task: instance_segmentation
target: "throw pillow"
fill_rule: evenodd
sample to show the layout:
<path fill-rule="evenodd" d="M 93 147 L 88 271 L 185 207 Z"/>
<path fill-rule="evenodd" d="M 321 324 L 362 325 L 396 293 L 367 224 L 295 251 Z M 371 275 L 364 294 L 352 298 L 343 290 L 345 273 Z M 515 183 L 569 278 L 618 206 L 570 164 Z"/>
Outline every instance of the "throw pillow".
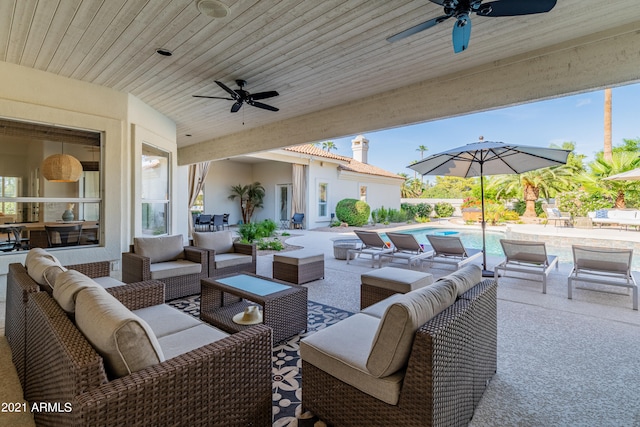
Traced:
<path fill-rule="evenodd" d="M 46 285 L 42 286 L 48 286 L 47 292 L 52 293 L 55 286 L 55 282 L 59 274 L 68 270 L 64 267 L 58 265 L 49 267 L 44 271 L 43 275 Z"/>
<path fill-rule="evenodd" d="M 138 237 L 134 238 L 134 252 L 139 255 L 150 258 L 151 264 L 156 263 L 177 260 L 175 259 L 183 258 L 184 250 L 183 235 L 173 235 L 171 236 L 147 237 Z"/>
<path fill-rule="evenodd" d="M 608 210 L 604 209 L 601 209 L 596 211 L 596 218 L 600 218 L 605 219 L 603 218 L 608 218 Z"/>
<path fill-rule="evenodd" d="M 439 279 L 435 282 L 445 281 L 449 281 L 455 285 L 457 290 L 457 296 L 460 296 L 477 284 L 482 281 L 482 268 L 478 265 L 471 264 L 466 266 L 465 266 L 459 270 Z"/>
<path fill-rule="evenodd" d="M 62 267 L 61 263 L 59 262 L 57 258 L 40 248 L 30 250 L 25 261 L 25 266 L 30 277 L 40 285 L 45 285 L 44 273 L 49 267 L 54 266 Z"/>
<path fill-rule="evenodd" d="M 164 357 L 156 336 L 145 321 L 131 312 L 119 301 L 100 287 L 88 287 L 80 291 L 77 296 L 75 320 L 78 328 L 97 351 L 104 359 L 106 369 L 111 378 L 118 378 L 164 361 Z"/>
<path fill-rule="evenodd" d="M 74 270 L 68 270 L 58 274 L 53 289 L 53 297 L 63 310 L 70 314 L 75 312 L 77 295 L 82 290 L 89 287 L 101 287 L 95 281 L 83 274 Z"/>
<path fill-rule="evenodd" d="M 415 332 L 421 326 L 455 302 L 457 295 L 456 286 L 450 282 L 438 282 L 400 296 L 396 302 L 388 307 L 378 327 L 366 365 L 369 372 L 374 376 L 380 378 L 393 374 L 405 366 L 411 352 Z"/>

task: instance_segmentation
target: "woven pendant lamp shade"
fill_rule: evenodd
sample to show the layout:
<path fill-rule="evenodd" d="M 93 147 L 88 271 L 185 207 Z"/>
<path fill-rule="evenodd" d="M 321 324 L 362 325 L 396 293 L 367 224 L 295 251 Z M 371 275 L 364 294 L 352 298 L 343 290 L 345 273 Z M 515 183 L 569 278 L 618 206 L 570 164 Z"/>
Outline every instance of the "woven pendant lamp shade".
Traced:
<path fill-rule="evenodd" d="M 74 157 L 66 154 L 55 154 L 46 158 L 43 162 L 41 166 L 42 175 L 49 181 L 54 182 L 77 182 L 82 174 L 83 170 L 81 163 Z"/>

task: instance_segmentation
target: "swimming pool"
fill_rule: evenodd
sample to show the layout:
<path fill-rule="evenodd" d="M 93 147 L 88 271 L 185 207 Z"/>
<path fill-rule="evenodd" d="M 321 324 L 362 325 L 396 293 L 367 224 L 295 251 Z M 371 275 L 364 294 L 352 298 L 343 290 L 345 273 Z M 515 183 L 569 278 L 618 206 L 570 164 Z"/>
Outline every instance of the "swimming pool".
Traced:
<path fill-rule="evenodd" d="M 398 231 L 401 233 L 414 235 L 416 239 L 419 243 L 429 245 L 426 235 L 444 235 L 459 236 L 464 246 L 473 249 L 482 249 L 482 230 L 462 230 L 446 229 L 434 227 L 429 227 L 410 230 Z M 505 238 L 505 233 L 498 231 L 485 231 L 487 255 L 498 256 L 505 256 L 500 244 L 499 240 Z M 385 241 L 389 241 L 385 233 L 380 234 Z"/>

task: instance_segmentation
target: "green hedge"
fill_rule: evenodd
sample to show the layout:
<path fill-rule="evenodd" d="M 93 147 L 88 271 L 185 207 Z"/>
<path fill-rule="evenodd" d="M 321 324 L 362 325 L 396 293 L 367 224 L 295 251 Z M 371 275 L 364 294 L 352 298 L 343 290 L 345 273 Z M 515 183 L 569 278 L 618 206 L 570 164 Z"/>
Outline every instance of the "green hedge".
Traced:
<path fill-rule="evenodd" d="M 341 221 L 351 226 L 361 226 L 367 224 L 370 214 L 370 206 L 365 202 L 355 199 L 342 199 L 336 206 L 336 217 Z"/>

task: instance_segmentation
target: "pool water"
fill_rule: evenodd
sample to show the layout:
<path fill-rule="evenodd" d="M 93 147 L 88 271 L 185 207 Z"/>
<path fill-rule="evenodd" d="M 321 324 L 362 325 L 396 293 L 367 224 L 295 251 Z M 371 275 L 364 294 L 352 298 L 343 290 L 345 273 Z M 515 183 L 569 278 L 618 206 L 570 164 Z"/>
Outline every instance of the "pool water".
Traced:
<path fill-rule="evenodd" d="M 429 245 L 426 235 L 459 236 L 462 242 L 465 247 L 475 249 L 482 249 L 482 230 L 445 230 L 438 228 L 430 227 L 432 228 L 423 228 L 411 230 L 401 231 L 401 233 L 414 235 L 416 239 L 419 243 Z M 505 238 L 504 232 L 486 231 L 485 234 L 487 255 L 498 256 L 505 256 L 499 241 Z M 380 233 L 384 241 L 389 241 L 385 233 Z"/>

